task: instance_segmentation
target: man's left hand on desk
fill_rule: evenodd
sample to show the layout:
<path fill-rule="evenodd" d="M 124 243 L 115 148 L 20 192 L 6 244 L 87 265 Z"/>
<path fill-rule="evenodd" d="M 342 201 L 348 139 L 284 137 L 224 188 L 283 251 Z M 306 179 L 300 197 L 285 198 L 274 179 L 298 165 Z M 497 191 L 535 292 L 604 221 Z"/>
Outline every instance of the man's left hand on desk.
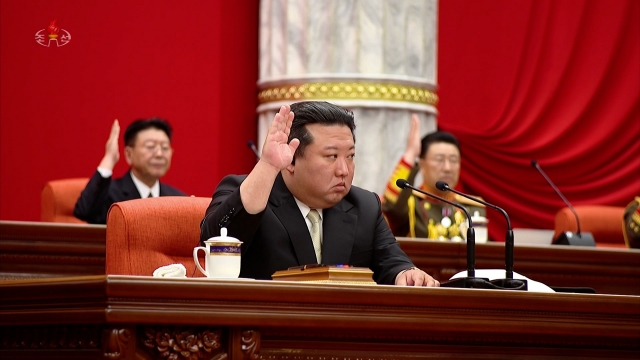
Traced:
<path fill-rule="evenodd" d="M 439 287 L 440 283 L 422 270 L 416 268 L 412 268 L 407 270 L 401 271 L 396 277 L 395 281 L 395 285 L 402 286 L 418 286 L 435 287 Z"/>

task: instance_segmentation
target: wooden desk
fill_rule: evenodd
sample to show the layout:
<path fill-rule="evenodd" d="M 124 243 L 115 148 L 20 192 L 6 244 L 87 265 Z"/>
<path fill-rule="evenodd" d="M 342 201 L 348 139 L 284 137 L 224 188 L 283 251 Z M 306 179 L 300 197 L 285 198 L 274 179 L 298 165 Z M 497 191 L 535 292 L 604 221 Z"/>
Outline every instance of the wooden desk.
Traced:
<path fill-rule="evenodd" d="M 612 294 L 640 295 L 640 249 L 618 249 L 555 245 L 531 245 L 527 246 L 517 245 L 514 249 L 514 270 L 522 275 L 550 286 L 567 287 L 590 287 L 595 289 L 597 293 Z M 445 242 L 422 239 L 397 238 L 402 248 L 416 265 L 441 281 L 449 279 L 453 274 L 466 269 L 466 243 Z M 503 243 L 476 244 L 476 269 L 504 269 L 505 248 Z"/>
<path fill-rule="evenodd" d="M 207 359 L 366 359 L 489 358 L 493 359 L 532 358 L 640 358 L 640 297 L 612 295 L 540 293 L 469 289 L 423 288 L 368 285 L 310 284 L 273 281 L 184 279 L 115 276 L 86 277 L 8 281 L 0 281 L 0 358 L 158 359 L 185 354 Z"/>
<path fill-rule="evenodd" d="M 0 221 L 0 280 L 42 278 L 87 275 L 100 275 L 105 274 L 105 257 L 106 225 L 93 225 L 38 222 Z"/>
<path fill-rule="evenodd" d="M 105 273 L 105 249 L 106 229 L 105 225 L 84 225 L 30 222 L 0 221 L 0 279 L 21 279 L 91 275 L 101 275 Z M 517 245 L 514 251 L 515 265 L 513 270 L 532 279 L 552 286 L 575 287 L 593 287 L 598 293 L 640 295 L 640 250 L 630 249 L 609 249 L 563 246 L 527 246 Z M 398 238 L 400 245 L 415 264 L 441 281 L 447 281 L 453 274 L 466 269 L 466 245 L 462 243 L 442 242 L 423 239 Z M 501 242 L 476 245 L 476 269 L 504 269 L 504 246 Z"/>

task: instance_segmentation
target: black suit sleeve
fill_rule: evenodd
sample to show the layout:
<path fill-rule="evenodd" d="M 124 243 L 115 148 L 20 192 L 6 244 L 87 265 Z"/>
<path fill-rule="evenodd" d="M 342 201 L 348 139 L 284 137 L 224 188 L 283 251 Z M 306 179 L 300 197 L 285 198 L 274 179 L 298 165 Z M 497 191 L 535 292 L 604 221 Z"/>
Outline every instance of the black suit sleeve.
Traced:
<path fill-rule="evenodd" d="M 82 192 L 75 206 L 74 215 L 78 218 L 92 224 L 106 224 L 106 219 L 109 208 L 112 204 L 109 199 L 109 191 L 112 179 L 113 177 L 103 178 L 97 170 L 93 175 L 85 188 Z"/>
<path fill-rule="evenodd" d="M 375 227 L 373 238 L 373 249 L 370 267 L 374 274 L 374 280 L 379 284 L 387 284 L 391 285 L 395 284 L 395 278 L 400 271 L 413 267 L 414 265 L 406 254 L 402 250 L 382 214 L 380 200 L 377 195 L 371 193 L 367 198 L 367 205 L 362 208 L 361 217 L 372 217 L 372 221 L 365 222 L 371 224 Z"/>
<path fill-rule="evenodd" d="M 201 243 L 211 237 L 220 235 L 220 228 L 225 226 L 228 230 L 228 234 L 244 242 L 243 249 L 248 248 L 251 244 L 254 235 L 260 224 L 264 211 L 254 215 L 247 213 L 243 206 L 240 196 L 240 185 L 247 176 L 242 176 L 230 175 L 222 179 L 215 190 L 212 201 L 206 211 L 205 216 L 201 224 Z"/>

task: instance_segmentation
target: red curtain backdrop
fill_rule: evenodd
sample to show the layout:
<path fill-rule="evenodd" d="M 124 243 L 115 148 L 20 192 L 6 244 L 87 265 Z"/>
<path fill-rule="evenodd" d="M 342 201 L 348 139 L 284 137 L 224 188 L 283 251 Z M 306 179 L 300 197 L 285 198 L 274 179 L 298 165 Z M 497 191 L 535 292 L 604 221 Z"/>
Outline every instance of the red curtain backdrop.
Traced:
<path fill-rule="evenodd" d="M 624 206 L 640 193 L 640 2 L 636 0 L 591 0 L 557 1 L 548 0 L 496 1 L 447 0 L 440 3 L 439 64 L 440 128 L 458 135 L 462 145 L 462 161 L 461 188 L 505 209 L 510 216 L 513 227 L 536 228 L 553 228 L 554 215 L 564 204 L 542 177 L 529 163 L 534 158 L 573 205 L 592 204 Z M 488 210 L 490 238 L 504 242 L 506 222 L 500 213 Z"/>
<path fill-rule="evenodd" d="M 102 157 L 111 122 L 118 117 L 123 127 L 139 117 L 160 116 L 170 119 L 175 129 L 173 166 L 165 180 L 191 194 L 209 197 L 222 175 L 249 172 L 255 159 L 245 142 L 256 137 L 255 109 L 258 54 L 258 0 L 244 1 L 88 1 L 2 0 L 0 11 L 0 220 L 39 220 L 40 192 L 46 180 L 90 176 Z M 573 204 L 624 205 L 640 192 L 640 69 L 640 12 L 638 0 L 551 1 L 547 0 L 498 0 L 484 1 L 440 0 L 439 53 L 440 127 L 458 135 L 463 145 L 461 188 L 506 209 L 516 227 L 552 228 L 554 213 L 564 205 L 529 162 L 535 158 Z M 46 48 L 36 43 L 34 34 L 54 20 L 72 35 L 71 43 L 61 48 Z M 502 241 L 506 224 L 499 214 L 489 211 L 491 238 Z M 122 158 L 114 173 L 119 176 L 128 168 Z"/>
<path fill-rule="evenodd" d="M 91 176 L 104 154 L 105 145 L 113 119 L 119 119 L 122 131 L 136 118 L 158 116 L 168 119 L 174 127 L 174 155 L 171 169 L 164 181 L 196 196 L 211 196 L 218 181 L 227 173 L 247 173 L 256 160 L 245 144 L 256 137 L 256 85 L 258 70 L 258 0 L 238 1 L 191 0 L 187 1 L 149 0 L 80 1 L 70 0 L 2 0 L 0 12 L 1 71 L 0 142 L 0 220 L 40 220 L 40 193 L 47 180 Z M 71 41 L 63 47 L 43 47 L 36 42 L 35 33 L 49 25 L 54 19 L 57 26 L 71 34 Z M 120 177 L 128 168 L 123 155 L 113 173 Z"/>

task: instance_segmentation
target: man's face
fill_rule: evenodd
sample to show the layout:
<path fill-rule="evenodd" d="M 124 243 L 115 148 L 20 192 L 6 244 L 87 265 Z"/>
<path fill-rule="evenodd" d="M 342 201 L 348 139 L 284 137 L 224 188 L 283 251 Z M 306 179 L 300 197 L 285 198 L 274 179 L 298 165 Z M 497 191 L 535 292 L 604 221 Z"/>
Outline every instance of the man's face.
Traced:
<path fill-rule="evenodd" d="M 170 167 L 173 150 L 169 139 L 167 135 L 164 131 L 154 128 L 150 128 L 141 131 L 136 135 L 134 146 L 125 146 L 125 152 L 127 163 L 130 165 L 135 176 L 141 180 L 153 182 L 165 175 Z"/>
<path fill-rule="evenodd" d="M 313 140 L 305 149 L 303 156 L 296 157 L 294 165 L 289 165 L 286 170 L 287 185 L 294 196 L 311 208 L 323 209 L 328 208 L 338 203 L 350 190 L 354 174 L 355 166 L 354 158 L 355 154 L 355 145 L 353 136 L 349 127 L 340 125 L 327 126 L 319 124 L 311 124 L 306 126 Z"/>
<path fill-rule="evenodd" d="M 458 149 L 455 145 L 447 143 L 440 142 L 438 143 L 432 143 L 427 150 L 425 157 L 419 160 L 420 168 L 424 183 L 434 189 L 436 181 L 443 181 L 453 188 L 457 185 L 459 179 L 460 169 L 460 153 Z"/>

